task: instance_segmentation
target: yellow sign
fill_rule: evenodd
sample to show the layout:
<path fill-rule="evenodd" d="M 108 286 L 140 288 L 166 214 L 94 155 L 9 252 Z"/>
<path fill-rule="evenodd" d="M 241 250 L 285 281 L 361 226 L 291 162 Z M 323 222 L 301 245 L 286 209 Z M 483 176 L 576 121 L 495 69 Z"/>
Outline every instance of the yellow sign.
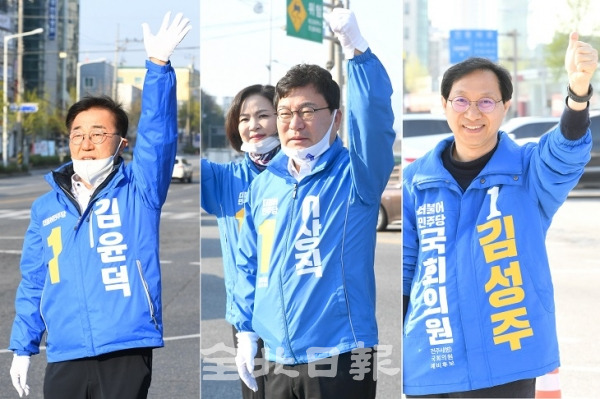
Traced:
<path fill-rule="evenodd" d="M 302 1 L 303 0 L 292 0 L 289 4 L 287 10 L 291 21 L 296 31 L 299 31 L 307 17 L 307 13 Z"/>

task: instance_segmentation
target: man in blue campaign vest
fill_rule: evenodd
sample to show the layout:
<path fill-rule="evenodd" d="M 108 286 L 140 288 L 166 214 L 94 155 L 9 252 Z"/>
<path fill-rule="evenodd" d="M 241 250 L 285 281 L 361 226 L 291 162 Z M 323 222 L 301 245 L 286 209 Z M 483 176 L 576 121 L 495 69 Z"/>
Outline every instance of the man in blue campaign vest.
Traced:
<path fill-rule="evenodd" d="M 235 316 L 238 344 L 236 360 L 240 377 L 250 387 L 256 387 L 252 373 L 258 336 L 264 341 L 267 364 L 263 364 L 265 397 L 282 399 L 303 397 L 320 398 L 374 398 L 376 390 L 375 356 L 378 334 L 375 316 L 375 291 L 374 258 L 378 210 L 382 194 L 394 165 L 392 147 L 395 137 L 391 104 L 392 87 L 385 69 L 361 35 L 354 15 L 350 10 L 336 9 L 326 17 L 332 30 L 338 37 L 348 61 L 347 109 L 348 115 L 348 149 L 336 135 L 342 121 L 339 87 L 328 71 L 316 65 L 304 64 L 291 68 L 276 86 L 277 129 L 282 148 L 265 169 L 250 185 L 239 239 L 238 274 L 233 303 L 239 308 Z"/>
<path fill-rule="evenodd" d="M 163 346 L 159 252 L 159 226 L 161 207 L 165 202 L 173 168 L 177 143 L 176 76 L 168 58 L 191 28 L 188 19 L 179 14 L 171 21 L 168 12 L 157 35 L 152 34 L 147 24 L 143 24 L 144 44 L 149 58 L 142 96 L 142 108 L 133 161 L 126 166 L 120 156 L 127 144 L 128 117 L 121 106 L 108 97 L 85 97 L 70 108 L 66 118 L 72 161 L 45 176 L 52 190 L 35 201 L 31 210 L 31 220 L 25 237 L 21 262 L 22 279 L 16 294 L 16 315 L 8 348 L 15 352 L 10 374 L 19 396 L 28 395 L 27 374 L 31 356 L 39 353 L 42 337 L 46 333 L 47 366 L 44 381 L 44 398 L 146 398 L 151 381 L 152 367 L 152 349 Z"/>
<path fill-rule="evenodd" d="M 568 77 L 566 104 L 558 126 L 540 138 L 539 143 L 529 143 L 521 147 L 499 128 L 510 107 L 512 92 L 510 74 L 506 69 L 486 59 L 473 57 L 451 67 L 444 74 L 441 86 L 442 102 L 453 136 L 440 142 L 434 149 L 405 168 L 403 180 L 403 293 L 405 316 L 403 334 L 403 388 L 407 397 L 505 397 L 534 398 L 536 378 L 554 370 L 560 366 L 552 282 L 545 245 L 545 238 L 553 217 L 581 176 L 590 156 L 592 141 L 589 125 L 589 100 L 593 91 L 590 83 L 598 63 L 598 52 L 572 32 L 565 57 L 565 66 Z"/>

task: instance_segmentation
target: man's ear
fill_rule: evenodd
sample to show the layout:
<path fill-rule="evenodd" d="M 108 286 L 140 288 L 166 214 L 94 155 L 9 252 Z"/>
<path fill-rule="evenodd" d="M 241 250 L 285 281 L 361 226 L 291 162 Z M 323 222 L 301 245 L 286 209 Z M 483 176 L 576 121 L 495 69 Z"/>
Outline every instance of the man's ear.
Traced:
<path fill-rule="evenodd" d="M 122 154 L 126 147 L 128 147 L 128 140 L 126 138 L 122 138 L 122 141 L 121 141 L 118 153 L 119 156 L 122 155 Z"/>
<path fill-rule="evenodd" d="M 343 119 L 342 109 L 337 109 L 336 116 L 335 114 L 334 121 L 334 126 L 336 131 L 340 129 Z"/>

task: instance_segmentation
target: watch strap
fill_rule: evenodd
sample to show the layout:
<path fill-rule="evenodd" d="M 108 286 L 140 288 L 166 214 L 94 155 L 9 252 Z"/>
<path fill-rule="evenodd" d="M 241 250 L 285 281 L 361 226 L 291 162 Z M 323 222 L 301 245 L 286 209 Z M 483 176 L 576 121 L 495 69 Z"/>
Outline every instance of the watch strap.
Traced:
<path fill-rule="evenodd" d="M 571 89 L 569 85 L 567 87 L 567 94 L 570 99 L 575 102 L 580 103 L 584 103 L 588 102 L 591 98 L 593 94 L 593 89 L 591 84 L 590 83 L 589 88 L 587 95 L 583 96 L 579 96 L 574 93 Z"/>

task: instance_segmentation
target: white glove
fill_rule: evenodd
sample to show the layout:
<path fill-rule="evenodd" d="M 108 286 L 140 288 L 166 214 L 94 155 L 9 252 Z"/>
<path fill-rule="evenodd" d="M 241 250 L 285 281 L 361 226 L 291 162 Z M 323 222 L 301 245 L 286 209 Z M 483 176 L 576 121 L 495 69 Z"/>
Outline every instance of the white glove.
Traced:
<path fill-rule="evenodd" d="M 238 344 L 237 353 L 235 359 L 239 375 L 243 382 L 252 390 L 256 392 L 258 388 L 256 381 L 252 373 L 254 369 L 254 359 L 257 353 L 257 345 L 258 335 L 253 332 L 238 332 L 236 335 Z"/>
<path fill-rule="evenodd" d="M 345 55 L 346 59 L 352 59 L 354 56 L 354 50 L 356 49 L 364 53 L 369 47 L 367 42 L 361 35 L 355 15 L 351 10 L 342 8 L 334 8 L 332 12 L 323 16 L 328 23 L 330 28 L 339 40 Z"/>
<path fill-rule="evenodd" d="M 184 18 L 182 13 L 177 14 L 169 26 L 171 12 L 167 12 L 164 17 L 160 29 L 155 36 L 150 31 L 150 26 L 146 23 L 142 24 L 145 49 L 149 58 L 155 58 L 164 62 L 167 62 L 176 47 L 191 29 L 189 18 Z"/>
<path fill-rule="evenodd" d="M 20 355 L 14 354 L 12 364 L 10 370 L 10 374 L 13 386 L 18 391 L 19 397 L 23 397 L 23 393 L 27 397 L 29 393 L 29 387 L 27 384 L 27 376 L 28 370 L 30 363 L 30 356 L 26 355 Z"/>

